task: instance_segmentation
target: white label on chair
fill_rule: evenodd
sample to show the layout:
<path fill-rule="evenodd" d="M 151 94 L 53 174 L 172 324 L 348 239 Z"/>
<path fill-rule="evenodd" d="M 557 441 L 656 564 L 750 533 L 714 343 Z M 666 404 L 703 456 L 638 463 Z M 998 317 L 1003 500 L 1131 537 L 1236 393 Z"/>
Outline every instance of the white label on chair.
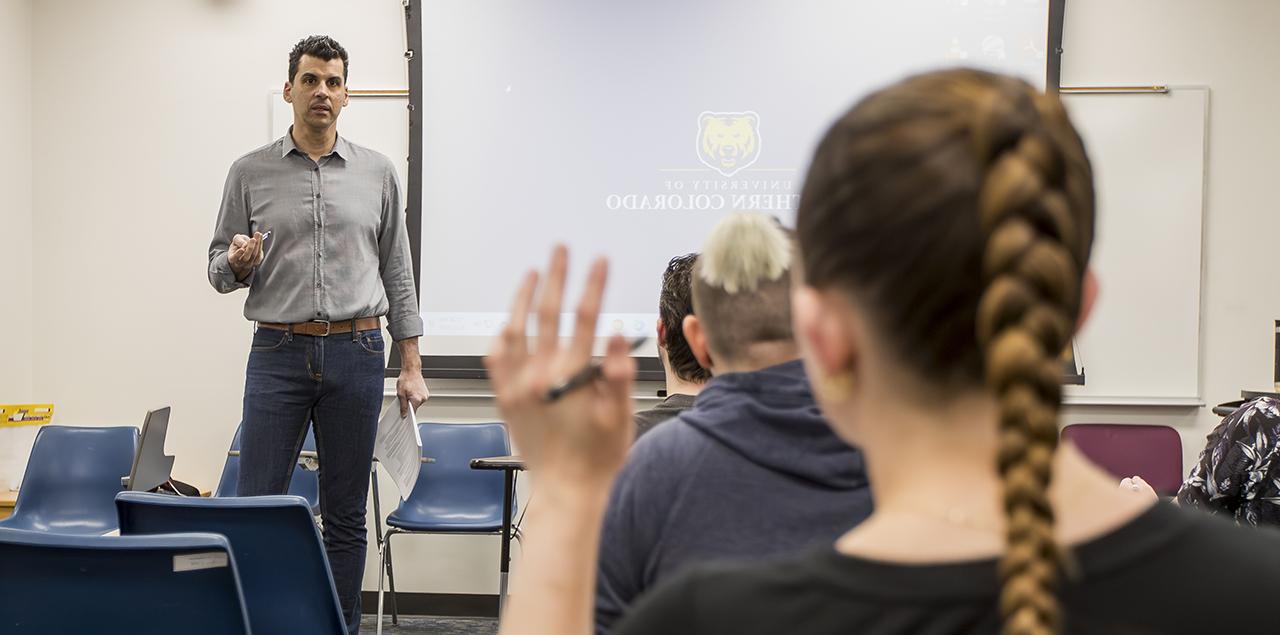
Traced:
<path fill-rule="evenodd" d="M 216 568 L 224 568 L 228 566 L 228 554 L 224 552 L 208 552 L 183 555 L 174 555 L 173 572 L 180 572 Z"/>

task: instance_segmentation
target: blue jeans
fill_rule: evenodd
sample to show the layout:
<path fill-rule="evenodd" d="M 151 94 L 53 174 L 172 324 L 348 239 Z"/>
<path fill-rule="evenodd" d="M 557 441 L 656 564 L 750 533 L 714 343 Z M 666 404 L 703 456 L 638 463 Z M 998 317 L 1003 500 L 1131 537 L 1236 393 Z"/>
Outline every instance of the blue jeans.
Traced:
<path fill-rule="evenodd" d="M 384 343 L 380 329 L 317 337 L 261 328 L 255 332 L 249 358 L 244 399 L 238 491 L 241 496 L 285 494 L 309 425 L 313 425 L 319 464 L 319 497 L 325 548 L 349 633 L 358 633 L 361 613 L 360 594 L 367 548 L 366 508 L 374 440 L 383 397 Z"/>

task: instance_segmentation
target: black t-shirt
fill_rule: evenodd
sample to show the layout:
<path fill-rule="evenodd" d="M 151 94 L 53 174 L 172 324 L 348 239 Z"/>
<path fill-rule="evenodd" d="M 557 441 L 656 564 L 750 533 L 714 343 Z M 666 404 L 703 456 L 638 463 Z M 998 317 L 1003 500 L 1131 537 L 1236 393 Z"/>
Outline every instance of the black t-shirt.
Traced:
<path fill-rule="evenodd" d="M 814 635 L 999 633 L 1000 623 L 996 600 L 999 586 L 995 559 L 936 565 L 892 564 L 839 554 L 830 546 L 799 557 L 747 565 L 719 565 L 689 570 L 640 600 L 615 631 L 618 635 L 695 633 L 736 635 L 759 634 Z M 1071 549 L 1078 567 L 1078 577 L 1065 583 L 1059 595 L 1063 610 L 1065 632 L 1075 634 L 1280 633 L 1280 619 L 1274 611 L 1280 596 L 1280 530 L 1243 527 L 1193 511 L 1160 504 L 1114 531 Z"/>

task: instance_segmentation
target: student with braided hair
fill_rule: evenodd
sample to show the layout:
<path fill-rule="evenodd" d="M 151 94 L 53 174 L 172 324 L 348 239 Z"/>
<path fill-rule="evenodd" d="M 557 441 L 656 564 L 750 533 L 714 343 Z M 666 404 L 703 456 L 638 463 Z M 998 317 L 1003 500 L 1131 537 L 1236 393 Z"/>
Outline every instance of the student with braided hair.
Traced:
<path fill-rule="evenodd" d="M 1114 480 L 1069 445 L 1057 446 L 1061 372 L 1056 355 L 1088 315 L 1097 287 L 1087 268 L 1094 227 L 1092 176 L 1084 148 L 1059 102 L 1018 80 L 977 71 L 955 70 L 915 76 L 870 95 L 837 121 L 819 144 L 806 178 L 797 221 L 799 254 L 792 306 L 794 329 L 817 399 L 835 432 L 863 449 L 876 508 L 870 517 L 828 546 L 785 560 L 694 569 L 679 575 L 641 599 L 617 627 L 616 633 L 850 634 L 865 633 L 1003 633 L 1011 635 L 1142 633 L 1268 632 L 1265 613 L 1222 609 L 1230 606 L 1264 606 L 1280 589 L 1280 537 L 1119 491 Z M 539 344 L 527 349 L 522 328 L 512 327 L 488 359 L 500 406 L 536 477 L 541 506 L 530 511 L 522 570 L 502 625 L 502 633 L 588 633 L 592 574 L 604 499 L 628 447 L 631 364 L 622 340 L 611 341 L 599 382 L 552 404 L 539 399 L 540 391 L 589 360 L 606 265 L 598 261 L 588 278 L 574 343 L 562 348 L 555 340 L 565 273 L 563 252 L 556 252 L 545 285 L 531 273 L 517 296 L 511 325 L 522 325 L 538 287 Z"/>

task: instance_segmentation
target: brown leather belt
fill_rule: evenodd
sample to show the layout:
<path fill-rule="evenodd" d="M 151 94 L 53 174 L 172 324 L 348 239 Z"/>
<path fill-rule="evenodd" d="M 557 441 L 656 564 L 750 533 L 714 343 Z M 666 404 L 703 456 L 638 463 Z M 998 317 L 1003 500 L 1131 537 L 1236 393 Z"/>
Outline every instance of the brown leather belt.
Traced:
<path fill-rule="evenodd" d="M 261 328 L 284 331 L 290 331 L 295 334 L 322 337 L 337 334 L 351 333 L 353 329 L 357 331 L 381 329 L 381 320 L 377 317 L 367 317 L 352 320 L 336 321 L 323 321 L 319 320 L 292 324 L 259 322 L 256 325 Z"/>

